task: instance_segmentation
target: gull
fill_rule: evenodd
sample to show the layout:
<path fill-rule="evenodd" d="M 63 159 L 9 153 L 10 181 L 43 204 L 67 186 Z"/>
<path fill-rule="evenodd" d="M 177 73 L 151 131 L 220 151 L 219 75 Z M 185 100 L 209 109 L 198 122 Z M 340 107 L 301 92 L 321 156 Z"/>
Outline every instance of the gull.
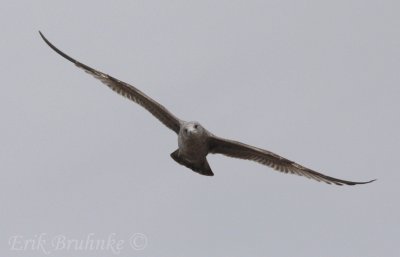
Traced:
<path fill-rule="evenodd" d="M 47 45 L 60 55 L 99 80 L 117 93 L 140 105 L 148 111 L 167 127 L 173 131 L 178 135 L 178 149 L 169 155 L 178 163 L 202 175 L 209 176 L 213 176 L 214 174 L 206 158 L 209 153 L 214 154 L 221 154 L 230 157 L 253 161 L 270 167 L 280 172 L 294 174 L 330 184 L 343 185 L 351 185 L 371 183 L 373 180 L 362 182 L 356 182 L 339 179 L 325 175 L 303 166 L 269 151 L 239 142 L 223 138 L 216 136 L 204 128 L 201 124 L 196 121 L 185 121 L 178 118 L 163 106 L 135 87 L 129 84 L 90 67 L 74 59 L 63 52 L 50 43 L 43 34 L 39 31 L 40 35 Z"/>

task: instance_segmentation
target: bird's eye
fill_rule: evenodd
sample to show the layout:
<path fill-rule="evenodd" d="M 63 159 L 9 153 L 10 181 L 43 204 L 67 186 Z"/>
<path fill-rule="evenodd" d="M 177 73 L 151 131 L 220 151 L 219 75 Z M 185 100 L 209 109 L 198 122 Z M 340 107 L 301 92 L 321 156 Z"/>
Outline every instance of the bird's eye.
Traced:
<path fill-rule="evenodd" d="M 197 123 L 196 125 L 195 123 L 194 128 L 197 129 L 198 127 Z"/>

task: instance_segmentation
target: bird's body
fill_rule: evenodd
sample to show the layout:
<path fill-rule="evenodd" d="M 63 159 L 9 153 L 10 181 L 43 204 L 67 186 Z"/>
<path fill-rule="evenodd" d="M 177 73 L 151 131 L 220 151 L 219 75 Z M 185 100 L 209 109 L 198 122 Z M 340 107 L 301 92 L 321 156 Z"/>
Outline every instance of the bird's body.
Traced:
<path fill-rule="evenodd" d="M 209 138 L 213 135 L 204 128 L 197 122 L 191 122 L 183 122 L 180 130 L 178 136 L 178 149 L 170 155 L 171 157 L 180 164 L 184 165 L 201 174 L 211 176 L 213 175 L 206 158 L 209 152 Z"/>
<path fill-rule="evenodd" d="M 236 141 L 230 140 L 215 136 L 198 123 L 194 121 L 188 122 L 179 119 L 160 104 L 152 99 L 135 87 L 106 74 L 96 70 L 72 58 L 61 51 L 53 45 L 39 32 L 44 41 L 56 52 L 77 66 L 101 81 L 114 91 L 135 102 L 143 107 L 164 124 L 178 135 L 178 149 L 171 153 L 171 157 L 180 164 L 185 166 L 202 175 L 210 176 L 214 175 L 206 158 L 209 153 L 216 154 L 222 154 L 230 157 L 255 161 L 261 164 L 269 166 L 281 172 L 294 174 L 325 182 L 329 184 L 344 185 L 342 184 L 350 185 L 370 183 L 375 180 L 364 182 L 355 182 L 334 178 L 312 170 L 266 150 L 241 143 Z"/>
<path fill-rule="evenodd" d="M 210 136 L 209 132 L 204 129 L 200 124 L 193 122 L 184 122 L 182 128 L 179 132 L 178 136 L 178 140 L 179 154 L 185 158 L 191 161 L 198 161 L 203 159 L 208 155 L 207 138 Z"/>

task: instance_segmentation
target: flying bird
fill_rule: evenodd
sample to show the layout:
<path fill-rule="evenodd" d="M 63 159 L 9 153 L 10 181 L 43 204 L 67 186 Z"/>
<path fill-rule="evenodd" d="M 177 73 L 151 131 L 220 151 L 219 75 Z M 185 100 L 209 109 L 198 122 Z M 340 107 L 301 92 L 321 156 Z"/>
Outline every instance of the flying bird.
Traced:
<path fill-rule="evenodd" d="M 281 172 L 294 174 L 330 184 L 343 185 L 352 185 L 369 183 L 375 181 L 355 182 L 334 178 L 312 170 L 269 151 L 239 142 L 215 136 L 196 121 L 185 121 L 178 118 L 163 106 L 151 98 L 135 87 L 131 85 L 90 67 L 72 58 L 57 48 L 45 38 L 45 37 L 39 30 L 39 34 L 49 47 L 66 59 L 93 76 L 98 79 L 114 91 L 138 104 L 147 110 L 167 127 L 175 132 L 178 136 L 178 149 L 169 155 L 178 163 L 189 168 L 195 172 L 207 176 L 213 176 L 214 174 L 206 158 L 209 153 L 214 154 L 221 154 L 230 157 L 254 161 L 272 168 Z"/>

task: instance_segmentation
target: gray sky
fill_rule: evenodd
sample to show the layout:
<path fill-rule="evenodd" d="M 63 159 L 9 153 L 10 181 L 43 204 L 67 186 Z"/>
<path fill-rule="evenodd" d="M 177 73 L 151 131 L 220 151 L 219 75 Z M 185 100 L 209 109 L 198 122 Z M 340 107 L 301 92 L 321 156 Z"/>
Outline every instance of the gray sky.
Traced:
<path fill-rule="evenodd" d="M 44 235 L 49 256 L 163 256 L 219 257 L 262 256 L 390 257 L 400 256 L 400 224 L 398 154 L 400 146 L 400 35 L 400 3 L 396 1 L 125 1 L 6 1 L 2 2 L 0 19 L 2 26 L 0 70 L 2 74 L 0 146 L 0 256 L 45 256 L 40 249 L 12 250 L 10 243 L 15 236 L 24 241 Z M 210 155 L 209 162 L 216 175 L 212 178 L 200 176 L 174 162 L 168 155 L 177 148 L 177 137 L 143 109 L 116 94 L 51 51 L 38 36 L 39 29 L 58 47 L 79 60 L 136 86 L 185 120 L 197 120 L 215 134 L 268 149 L 311 168 L 339 178 L 358 181 L 379 178 L 374 184 L 351 187 L 331 186 L 296 176 L 286 175 L 255 163 Z M 53 249 L 50 242 L 60 235 L 68 239 L 84 239 L 92 233 L 99 240 L 114 234 L 126 243 L 118 255 L 109 250 L 88 251 Z M 143 233 L 147 239 L 145 250 L 133 250 L 128 239 L 135 233 Z"/>

